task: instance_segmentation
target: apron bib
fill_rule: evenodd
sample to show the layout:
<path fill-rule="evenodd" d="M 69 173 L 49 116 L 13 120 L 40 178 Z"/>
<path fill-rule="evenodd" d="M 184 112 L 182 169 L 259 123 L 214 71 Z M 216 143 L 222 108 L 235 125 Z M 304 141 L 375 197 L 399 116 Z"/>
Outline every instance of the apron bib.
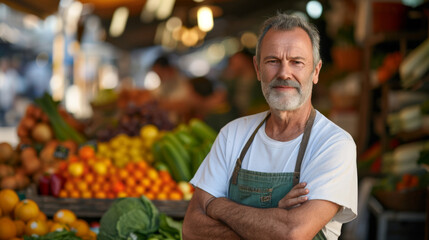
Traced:
<path fill-rule="evenodd" d="M 297 159 L 294 172 L 278 173 L 271 173 L 252 171 L 241 168 L 242 162 L 259 129 L 269 117 L 270 112 L 265 118 L 256 128 L 249 139 L 246 143 L 237 161 L 230 181 L 228 198 L 233 201 L 245 205 L 260 208 L 274 208 L 278 206 L 278 202 L 299 182 L 301 165 L 311 132 L 316 113 L 314 109 L 312 108 L 310 116 L 306 124 Z M 326 239 L 322 231 L 321 231 L 312 239 Z"/>

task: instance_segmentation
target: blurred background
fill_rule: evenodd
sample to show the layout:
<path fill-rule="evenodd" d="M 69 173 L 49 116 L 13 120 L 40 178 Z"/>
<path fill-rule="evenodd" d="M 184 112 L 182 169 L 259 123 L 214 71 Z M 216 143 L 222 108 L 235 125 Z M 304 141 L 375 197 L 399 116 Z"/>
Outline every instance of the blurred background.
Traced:
<path fill-rule="evenodd" d="M 46 105 L 40 102 L 50 98 L 54 101 L 62 117 L 87 140 L 105 144 L 120 135 L 139 136 L 143 126 L 150 124 L 168 132 L 197 117 L 217 132 L 230 120 L 267 109 L 252 63 L 260 27 L 264 20 L 278 12 L 286 12 L 297 15 L 316 25 L 321 35 L 321 56 L 323 63 L 319 83 L 314 86 L 313 101 L 315 108 L 350 133 L 357 143 L 359 175 L 361 217 L 347 226 L 343 238 L 354 239 L 429 239 L 427 200 L 429 153 L 429 50 L 428 31 L 429 5 L 427 0 L 266 0 L 0 0 L 0 142 L 6 142 L 15 148 L 19 156 L 23 145 L 47 143 L 43 134 L 35 138 L 32 133 L 36 122 L 49 122 L 32 107 Z M 383 194 L 373 194 L 373 189 L 381 189 Z M 411 195 L 403 189 L 410 189 L 418 195 Z M 410 176 L 419 177 L 413 183 Z"/>

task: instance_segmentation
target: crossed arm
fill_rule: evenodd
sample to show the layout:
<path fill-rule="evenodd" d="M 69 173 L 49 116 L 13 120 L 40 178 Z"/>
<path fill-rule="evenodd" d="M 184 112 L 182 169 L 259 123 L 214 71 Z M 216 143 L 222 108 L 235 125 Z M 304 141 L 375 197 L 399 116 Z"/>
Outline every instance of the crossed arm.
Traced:
<path fill-rule="evenodd" d="M 278 208 L 255 208 L 242 205 L 229 200 L 225 198 L 215 198 L 207 192 L 197 188 L 187 210 L 183 225 L 183 237 L 185 240 L 192 239 L 301 239 L 312 239 L 317 233 L 321 229 L 330 221 L 339 209 L 338 204 L 323 200 L 315 200 L 307 201 L 306 195 L 309 189 L 305 189 L 305 183 L 300 183 L 291 190 L 279 203 Z"/>

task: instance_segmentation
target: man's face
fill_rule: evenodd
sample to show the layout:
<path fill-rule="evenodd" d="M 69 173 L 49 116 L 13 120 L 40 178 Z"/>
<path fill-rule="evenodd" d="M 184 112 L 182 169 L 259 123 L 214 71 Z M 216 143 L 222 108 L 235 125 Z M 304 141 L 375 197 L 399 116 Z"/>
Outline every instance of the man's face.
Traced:
<path fill-rule="evenodd" d="M 254 63 L 257 73 L 258 79 L 261 83 L 263 93 L 268 103 L 272 108 L 283 111 L 291 111 L 300 108 L 305 102 L 310 101 L 310 97 L 312 92 L 312 86 L 318 82 L 318 77 L 321 66 L 321 60 L 313 70 L 313 56 L 311 40 L 305 31 L 300 28 L 295 28 L 288 31 L 269 30 L 263 39 L 260 51 L 260 64 L 258 65 L 255 57 Z"/>

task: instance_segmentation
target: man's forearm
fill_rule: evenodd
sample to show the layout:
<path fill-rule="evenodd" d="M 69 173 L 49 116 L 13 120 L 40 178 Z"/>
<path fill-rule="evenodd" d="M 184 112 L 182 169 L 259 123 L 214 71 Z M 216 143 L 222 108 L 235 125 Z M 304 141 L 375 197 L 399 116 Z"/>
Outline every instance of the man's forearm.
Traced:
<path fill-rule="evenodd" d="M 204 214 L 204 212 L 199 209 L 189 209 L 185 217 L 183 225 L 183 239 L 187 240 L 200 239 L 218 239 L 222 240 L 231 239 L 241 239 L 231 228 L 227 226 L 223 223 L 212 218 Z"/>
<path fill-rule="evenodd" d="M 263 209 L 250 207 L 235 203 L 225 198 L 217 198 L 208 206 L 207 215 L 219 221 L 223 222 L 244 239 L 287 239 L 287 235 L 291 233 L 292 226 L 286 227 L 284 223 L 287 216 L 287 210 L 276 208 Z M 270 236 L 266 235 L 270 233 Z"/>

